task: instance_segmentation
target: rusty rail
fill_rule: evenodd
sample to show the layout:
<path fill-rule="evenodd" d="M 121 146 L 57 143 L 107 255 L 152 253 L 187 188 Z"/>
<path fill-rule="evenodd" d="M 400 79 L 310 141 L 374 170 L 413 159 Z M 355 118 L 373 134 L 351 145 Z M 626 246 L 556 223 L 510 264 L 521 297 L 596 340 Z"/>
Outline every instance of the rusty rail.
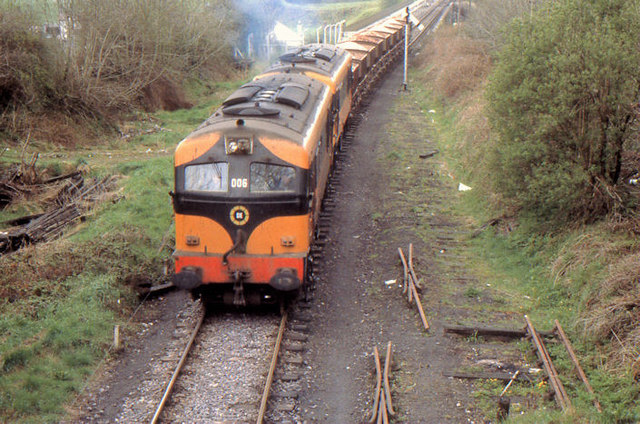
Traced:
<path fill-rule="evenodd" d="M 421 290 L 421 286 L 419 280 L 416 275 L 415 272 L 413 265 L 413 245 L 411 242 L 409 245 L 409 258 L 408 263 L 409 269 L 409 273 L 412 278 L 415 285 L 418 290 Z"/>
<path fill-rule="evenodd" d="M 374 401 L 372 409 L 372 413 L 370 418 L 367 424 L 374 424 L 379 413 L 379 406 L 381 395 L 382 380 L 382 376 L 379 353 L 376 345 L 374 348 L 374 362 L 376 369 L 376 388 L 374 392 Z"/>
<path fill-rule="evenodd" d="M 267 404 L 278 360 L 281 345 L 287 321 L 287 312 L 283 311 L 278 332 L 275 343 L 270 366 L 262 396 L 256 424 L 263 424 L 267 408 Z"/>
<path fill-rule="evenodd" d="M 164 407 L 171 394 L 174 385 L 191 350 L 194 341 L 200 329 L 205 317 L 204 307 L 203 306 L 200 317 L 185 348 L 170 380 L 166 388 L 162 398 L 151 421 L 151 424 L 157 423 L 164 409 Z"/>
<path fill-rule="evenodd" d="M 585 373 L 580 364 L 573 348 L 569 339 L 563 329 L 558 320 L 555 320 L 555 326 L 557 330 L 559 337 L 563 343 L 573 363 L 580 378 L 584 382 L 585 386 L 589 393 L 593 395 L 593 402 L 598 412 L 602 412 L 602 408 L 588 379 L 587 378 Z"/>
<path fill-rule="evenodd" d="M 376 388 L 374 392 L 374 400 L 368 424 L 389 424 L 389 416 L 394 416 L 395 412 L 392 404 L 392 400 L 389 379 L 392 351 L 392 344 L 389 340 L 387 347 L 384 368 L 381 365 L 379 352 L 376 345 L 373 350 L 374 356 L 374 362 L 376 370 Z"/>
<path fill-rule="evenodd" d="M 564 410 L 571 409 L 572 405 L 564 387 L 558 376 L 558 374 L 545 346 L 541 338 L 536 331 L 531 321 L 527 315 L 524 316 L 526 322 L 528 331 L 533 343 L 537 350 L 538 356 L 542 362 L 549 379 L 557 404 Z"/>
<path fill-rule="evenodd" d="M 383 377 L 385 398 L 386 402 L 386 406 L 390 416 L 394 416 L 395 412 L 392 404 L 392 400 L 390 387 L 389 380 L 389 375 L 391 362 L 392 350 L 392 344 L 389 340 L 385 359 L 385 363 Z"/>
<path fill-rule="evenodd" d="M 408 301 L 411 303 L 414 299 L 424 328 L 428 332 L 430 327 L 425 314 L 418 292 L 418 280 L 413 269 L 413 265 L 410 260 L 408 263 L 401 248 L 398 248 L 398 252 L 404 269 L 405 281 L 403 292 L 404 293 L 408 291 Z M 412 246 L 411 244 L 409 250 L 412 256 Z M 411 255 L 409 259 L 413 259 Z"/>

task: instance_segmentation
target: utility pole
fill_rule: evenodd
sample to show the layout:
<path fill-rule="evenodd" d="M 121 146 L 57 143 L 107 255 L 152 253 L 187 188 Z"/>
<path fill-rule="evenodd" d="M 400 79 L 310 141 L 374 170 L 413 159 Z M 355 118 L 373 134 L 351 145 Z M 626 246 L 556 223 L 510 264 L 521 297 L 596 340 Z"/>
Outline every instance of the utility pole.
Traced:
<path fill-rule="evenodd" d="M 406 91 L 408 87 L 407 77 L 408 59 L 408 45 L 410 18 L 410 11 L 408 6 L 406 9 L 405 38 L 404 43 L 404 67 L 403 86 L 403 90 Z"/>

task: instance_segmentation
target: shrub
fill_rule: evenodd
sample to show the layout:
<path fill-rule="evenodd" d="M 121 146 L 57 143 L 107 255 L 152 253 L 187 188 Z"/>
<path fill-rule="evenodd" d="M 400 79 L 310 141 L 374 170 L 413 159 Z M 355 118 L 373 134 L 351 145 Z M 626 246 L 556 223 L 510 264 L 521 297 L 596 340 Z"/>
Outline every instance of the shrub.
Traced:
<path fill-rule="evenodd" d="M 30 28 L 39 20 L 33 10 L 21 7 L 17 3 L 2 1 L 0 5 L 0 67 L 0 112 L 5 116 L 20 107 L 26 107 L 37 110 L 41 109 L 54 97 L 56 85 L 58 81 L 55 63 L 56 47 L 55 43 L 42 37 Z"/>
<path fill-rule="evenodd" d="M 561 0 L 539 12 L 518 20 L 511 27 L 488 88 L 489 118 L 497 136 L 492 147 L 492 172 L 495 178 L 495 189 L 541 222 L 548 221 L 554 225 L 574 221 L 590 222 L 612 212 L 622 213 L 628 204 L 624 189 L 620 183 L 621 159 L 626 145 L 634 136 L 640 80 L 637 71 L 640 55 L 637 48 L 637 40 L 640 35 L 640 18 L 637 1 L 610 0 Z"/>
<path fill-rule="evenodd" d="M 229 42 L 233 37 L 234 21 L 229 4 L 224 0 L 206 3 L 194 0 L 178 2 L 170 0 L 153 0 L 142 2 L 134 0 L 64 0 L 60 2 L 62 13 L 67 17 L 70 35 L 68 63 L 77 85 L 75 92 L 87 103 L 112 109 L 129 109 L 130 105 L 137 102 L 157 84 L 160 90 L 173 90 L 184 77 L 190 74 L 218 69 L 230 60 Z"/>
<path fill-rule="evenodd" d="M 182 82 L 191 77 L 209 79 L 231 68 L 231 44 L 236 38 L 236 20 L 231 2 L 227 0 L 204 2 L 190 0 L 178 2 L 170 0 L 62 0 L 52 3 L 47 1 L 21 2 L 17 0 L 0 0 L 0 124 L 6 138 L 60 139 L 61 144 L 71 144 L 78 129 L 74 124 L 89 120 L 103 130 L 114 128 L 113 122 L 122 114 L 141 107 L 148 110 L 190 107 L 182 91 Z M 67 37 L 46 38 L 42 32 L 43 24 L 57 19 L 62 15 Z"/>

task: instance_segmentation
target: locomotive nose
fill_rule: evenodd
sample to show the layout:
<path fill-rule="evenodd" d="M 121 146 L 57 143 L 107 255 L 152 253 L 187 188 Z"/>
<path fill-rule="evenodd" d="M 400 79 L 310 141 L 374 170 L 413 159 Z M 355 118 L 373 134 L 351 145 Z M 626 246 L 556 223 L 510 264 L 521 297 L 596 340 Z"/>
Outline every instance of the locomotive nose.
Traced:
<path fill-rule="evenodd" d="M 297 277 L 295 269 L 289 268 L 279 268 L 276 273 L 269 282 L 269 285 L 277 290 L 282 291 L 289 291 L 294 290 L 300 287 L 301 283 L 300 279 Z"/>

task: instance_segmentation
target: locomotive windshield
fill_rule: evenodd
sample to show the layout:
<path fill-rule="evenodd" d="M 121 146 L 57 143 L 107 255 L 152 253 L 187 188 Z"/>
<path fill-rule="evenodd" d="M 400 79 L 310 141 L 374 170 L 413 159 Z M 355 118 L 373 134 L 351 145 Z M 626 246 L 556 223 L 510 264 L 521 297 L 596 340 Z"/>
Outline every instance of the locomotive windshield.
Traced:
<path fill-rule="evenodd" d="M 293 167 L 260 163 L 252 163 L 250 168 L 251 172 L 250 192 L 254 193 L 277 192 L 284 193 L 295 192 L 295 171 Z"/>
<path fill-rule="evenodd" d="M 228 163 L 222 162 L 212 163 L 193 165 L 185 167 L 185 191 L 225 192 L 228 190 Z"/>

